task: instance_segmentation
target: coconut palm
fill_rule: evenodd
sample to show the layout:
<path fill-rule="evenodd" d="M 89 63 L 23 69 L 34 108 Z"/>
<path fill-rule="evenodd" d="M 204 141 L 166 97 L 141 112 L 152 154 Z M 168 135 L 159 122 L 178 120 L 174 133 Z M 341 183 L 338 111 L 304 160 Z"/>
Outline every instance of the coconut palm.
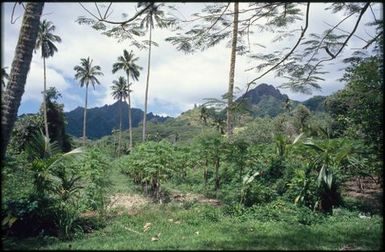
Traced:
<path fill-rule="evenodd" d="M 124 48 L 123 55 L 124 56 L 120 56 L 117 58 L 117 62 L 113 64 L 113 66 L 112 73 L 116 73 L 118 70 L 122 70 L 126 73 L 128 85 L 127 86 L 129 90 L 130 88 L 131 83 L 129 83 L 130 75 L 133 80 L 138 80 L 140 73 L 139 71 L 143 68 L 135 64 L 138 59 L 138 57 L 135 58 L 133 52 L 127 53 L 129 52 L 125 49 Z M 129 148 L 131 151 L 132 147 L 132 132 L 131 111 L 131 105 L 130 92 L 128 92 L 128 110 L 129 132 Z"/>
<path fill-rule="evenodd" d="M 157 5 L 153 2 L 139 2 L 137 7 L 143 7 L 148 9 L 143 13 L 144 17 L 141 21 L 140 26 L 141 28 L 145 27 L 149 31 L 148 52 L 148 59 L 147 76 L 145 92 L 145 102 L 144 106 L 143 125 L 143 133 L 142 138 L 144 143 L 146 137 L 146 117 L 147 113 L 148 93 L 150 73 L 151 50 L 152 40 L 152 30 L 154 27 L 155 22 L 159 28 L 163 28 L 168 26 L 168 25 L 163 18 L 164 12 L 159 9 L 160 5 Z M 150 4 L 152 7 L 147 8 Z"/>
<path fill-rule="evenodd" d="M 123 76 L 121 76 L 117 79 L 119 80 L 114 80 L 113 83 L 112 90 L 113 90 L 111 94 L 112 94 L 113 98 L 121 102 L 122 102 L 123 99 L 125 101 L 128 96 L 129 91 L 127 83 Z M 121 141 L 122 121 L 122 103 L 120 103 L 119 108 L 120 117 L 119 126 L 119 135 L 118 150 L 118 154 L 120 157 L 121 145 Z"/>
<path fill-rule="evenodd" d="M 44 2 L 28 2 L 25 7 L 25 11 L 19 34 L 19 38 L 17 43 L 10 73 L 10 81 L 8 82 L 7 89 L 3 97 L 1 112 L 1 157 L 4 158 L 12 130 L 17 117 L 17 114 L 23 93 L 32 58 L 33 50 L 35 46 L 39 27 L 40 17 L 44 6 Z"/>
<path fill-rule="evenodd" d="M 39 29 L 38 36 L 36 42 L 35 51 L 41 48 L 41 55 L 43 59 L 44 82 L 43 97 L 43 101 L 44 121 L 45 127 L 46 145 L 48 145 L 49 139 L 48 122 L 47 117 L 46 94 L 46 64 L 45 59 L 54 55 L 58 50 L 54 43 L 57 42 L 61 42 L 61 38 L 58 36 L 53 34 L 56 28 L 51 21 L 44 20 L 39 24 Z"/>
<path fill-rule="evenodd" d="M 99 80 L 95 77 L 98 76 L 102 76 L 103 74 L 101 71 L 101 67 L 98 65 L 92 66 L 92 61 L 88 56 L 87 59 L 83 58 L 81 58 L 81 64 L 74 67 L 75 72 L 76 70 L 75 78 L 79 80 L 80 81 L 80 85 L 81 87 L 86 86 L 85 101 L 84 115 L 83 124 L 83 145 L 85 145 L 86 141 L 86 115 L 87 109 L 88 89 L 88 85 L 91 84 L 95 90 L 95 83 L 100 84 Z"/>

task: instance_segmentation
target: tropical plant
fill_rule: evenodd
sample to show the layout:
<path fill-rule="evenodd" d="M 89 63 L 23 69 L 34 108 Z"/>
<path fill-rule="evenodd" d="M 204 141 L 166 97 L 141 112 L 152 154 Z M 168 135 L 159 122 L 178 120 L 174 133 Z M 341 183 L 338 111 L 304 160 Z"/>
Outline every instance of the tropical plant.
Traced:
<path fill-rule="evenodd" d="M 174 157 L 174 147 L 167 141 L 163 140 L 159 142 L 148 141 L 137 146 L 133 152 L 124 160 L 122 162 L 123 171 L 132 177 L 135 183 L 141 185 L 145 192 L 148 192 L 148 186 L 150 186 L 150 191 L 156 199 L 160 199 L 161 191 L 161 185 L 165 180 L 167 178 L 171 176 L 175 168 Z"/>
<path fill-rule="evenodd" d="M 60 104 L 56 101 L 61 97 L 61 93 L 54 87 L 51 87 L 47 90 L 46 95 L 47 117 L 50 135 L 52 141 L 56 141 L 59 147 L 63 152 L 67 152 L 71 150 L 71 140 L 70 136 L 66 134 L 66 129 L 65 131 L 66 123 L 66 119 L 64 115 L 64 104 Z"/>
<path fill-rule="evenodd" d="M 48 141 L 50 141 L 47 114 L 46 95 L 47 97 L 46 91 L 47 93 L 46 84 L 46 58 L 51 57 L 57 52 L 57 48 L 54 43 L 57 42 L 61 42 L 61 38 L 57 35 L 52 34 L 56 28 L 51 21 L 44 20 L 40 23 L 39 27 L 38 38 L 37 36 L 35 51 L 40 48 L 43 61 L 44 80 L 43 99 L 43 110 L 46 139 L 46 145 L 48 145 Z"/>
<path fill-rule="evenodd" d="M 124 56 L 119 56 L 116 63 L 114 63 L 112 69 L 112 73 L 116 73 L 118 70 L 122 70 L 126 73 L 127 77 L 127 81 L 128 89 L 130 89 L 130 75 L 133 80 L 138 80 L 138 79 L 140 75 L 140 70 L 143 68 L 134 63 L 138 60 L 137 56 L 135 59 L 133 52 L 127 53 L 129 52 L 125 49 L 124 48 L 123 55 Z M 132 131 L 131 110 L 131 103 L 130 92 L 128 92 L 128 110 L 129 132 L 129 150 L 133 149 L 132 148 Z"/>
<path fill-rule="evenodd" d="M 146 123 L 148 95 L 150 72 L 151 52 L 151 48 L 152 44 L 157 45 L 152 40 L 152 30 L 154 27 L 155 22 L 159 28 L 163 28 L 168 26 L 168 23 L 163 19 L 164 13 L 160 9 L 161 4 L 156 5 L 154 2 L 139 2 L 137 7 L 144 7 L 145 11 L 143 13 L 144 17 L 140 23 L 140 28 L 144 27 L 149 30 L 148 51 L 148 56 L 147 75 L 145 93 L 144 111 L 143 122 L 143 131 L 142 135 L 143 143 L 146 139 Z"/>
<path fill-rule="evenodd" d="M 4 159 L 7 147 L 17 115 L 18 110 L 24 90 L 27 76 L 32 58 L 33 50 L 35 46 L 38 33 L 40 17 L 44 6 L 44 2 L 30 2 L 25 7 L 25 12 L 20 30 L 19 39 L 16 47 L 14 59 L 12 63 L 12 68 L 10 72 L 10 80 L 8 84 L 8 87 L 3 97 L 1 112 L 1 147 L 1 158 Z"/>
<path fill-rule="evenodd" d="M 317 185 L 319 189 L 319 200 L 315 206 L 325 212 L 332 213 L 332 207 L 339 204 L 341 200 L 339 189 L 340 182 L 337 176 L 342 167 L 344 159 L 346 161 L 352 151 L 352 146 L 344 140 L 338 140 L 328 139 L 318 143 L 308 140 L 303 143 L 305 146 L 313 150 L 316 154 L 311 162 L 311 166 L 315 168 L 318 172 L 317 179 Z"/>
<path fill-rule="evenodd" d="M 74 67 L 75 72 L 76 70 L 75 78 L 79 80 L 80 81 L 80 85 L 82 88 L 85 84 L 86 89 L 85 98 L 84 116 L 83 123 L 83 145 L 87 144 L 86 143 L 86 120 L 87 108 L 88 88 L 89 84 L 93 84 L 92 85 L 95 90 L 95 84 L 100 84 L 100 82 L 96 77 L 96 76 L 100 76 L 104 74 L 101 72 L 101 67 L 98 65 L 92 66 L 93 59 L 92 61 L 88 56 L 87 59 L 83 58 L 81 58 L 81 64 Z"/>
<path fill-rule="evenodd" d="M 126 100 L 128 96 L 130 91 L 128 88 L 127 82 L 121 75 L 118 79 L 113 81 L 112 91 L 111 95 L 112 93 L 113 98 L 121 102 L 119 108 L 119 133 L 118 150 L 118 154 L 120 157 L 121 149 L 121 141 L 122 121 L 122 104 L 123 106 L 122 100 Z"/>
<path fill-rule="evenodd" d="M 9 146 L 9 150 L 13 150 L 16 153 L 20 153 L 25 150 L 25 148 L 32 139 L 35 134 L 39 132 L 44 130 L 44 122 L 43 118 L 41 114 L 35 115 L 28 115 L 18 118 L 13 129 Z"/>

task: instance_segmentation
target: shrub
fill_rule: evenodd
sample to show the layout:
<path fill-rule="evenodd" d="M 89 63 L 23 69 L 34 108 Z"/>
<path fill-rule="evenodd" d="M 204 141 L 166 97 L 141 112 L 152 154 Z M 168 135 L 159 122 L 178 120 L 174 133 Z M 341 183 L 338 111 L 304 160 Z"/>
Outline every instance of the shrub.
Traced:
<path fill-rule="evenodd" d="M 146 191 L 149 185 L 151 192 L 158 200 L 160 198 L 161 184 L 165 179 L 171 176 L 175 168 L 174 157 L 174 149 L 170 142 L 163 140 L 159 142 L 153 142 L 151 141 L 141 144 L 135 148 L 131 154 L 122 160 L 122 171 L 131 176 L 136 184 L 141 184 Z"/>

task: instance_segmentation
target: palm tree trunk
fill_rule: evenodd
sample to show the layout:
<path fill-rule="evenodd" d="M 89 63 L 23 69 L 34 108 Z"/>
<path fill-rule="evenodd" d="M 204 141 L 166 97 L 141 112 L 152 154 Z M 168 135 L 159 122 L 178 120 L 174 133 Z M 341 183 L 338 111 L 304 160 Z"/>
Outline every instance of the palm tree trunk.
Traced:
<path fill-rule="evenodd" d="M 148 94 L 149 81 L 150 73 L 150 69 L 151 51 L 152 33 L 152 27 L 150 24 L 149 40 L 149 44 L 148 61 L 148 66 L 147 77 L 145 93 L 145 103 L 143 121 L 143 135 L 142 137 L 144 143 L 146 139 L 146 118 L 147 112 Z"/>
<path fill-rule="evenodd" d="M 127 80 L 129 92 L 128 90 L 128 115 L 129 131 L 129 151 L 131 151 L 132 147 L 132 129 L 131 112 L 131 105 L 130 92 L 129 75 L 128 73 L 127 76 Z"/>
<path fill-rule="evenodd" d="M 18 108 L 19 108 L 24 89 L 32 58 L 33 50 L 35 47 L 40 19 L 41 14 L 44 6 L 44 2 L 28 2 L 26 5 L 22 23 L 20 30 L 19 37 L 15 51 L 15 55 L 12 64 L 9 81 L 5 92 L 1 106 L 1 158 L 4 159 L 7 147 L 13 127 L 17 117 Z"/>
<path fill-rule="evenodd" d="M 119 131 L 119 135 L 118 150 L 118 157 L 120 157 L 121 149 L 121 143 L 122 133 L 121 135 L 122 131 L 122 107 L 123 103 L 120 98 L 120 103 L 121 101 L 119 108 L 120 116 Z"/>
<path fill-rule="evenodd" d="M 88 93 L 88 84 L 86 84 L 86 88 L 85 101 L 84 116 L 83 123 L 83 146 L 85 146 L 86 142 L 86 121 L 87 109 Z"/>
<path fill-rule="evenodd" d="M 238 24 L 238 9 L 239 3 L 235 1 L 234 6 L 234 13 L 233 32 L 231 54 L 230 70 L 229 77 L 228 96 L 227 118 L 227 133 L 229 137 L 233 134 L 233 99 L 234 79 L 235 73 L 236 51 L 237 42 Z"/>
<path fill-rule="evenodd" d="M 45 57 L 43 57 L 43 61 L 44 77 L 44 81 L 43 98 L 43 108 L 44 118 L 45 132 L 46 136 L 45 143 L 45 151 L 48 151 L 49 137 L 48 123 L 47 114 L 46 94 L 46 68 Z"/>

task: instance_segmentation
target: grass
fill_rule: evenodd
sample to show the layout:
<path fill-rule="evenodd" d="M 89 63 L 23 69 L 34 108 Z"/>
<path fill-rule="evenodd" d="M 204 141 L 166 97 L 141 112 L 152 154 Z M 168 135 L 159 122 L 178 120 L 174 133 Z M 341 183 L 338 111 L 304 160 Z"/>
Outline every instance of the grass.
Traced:
<path fill-rule="evenodd" d="M 126 214 L 112 218 L 106 227 L 72 241 L 63 242 L 52 238 L 48 238 L 17 240 L 8 240 L 4 243 L 5 248 L 16 249 L 77 249 L 89 249 L 160 250 L 191 249 L 195 250 L 240 249 L 262 250 L 266 249 L 291 250 L 307 250 L 311 249 L 336 250 L 343 248 L 369 250 L 379 250 L 382 246 L 382 217 L 374 216 L 369 219 L 361 219 L 356 216 L 337 215 L 326 218 L 324 222 L 310 226 L 299 224 L 289 224 L 285 222 L 263 222 L 256 220 L 241 221 L 241 219 L 223 215 L 222 211 L 218 208 L 196 204 L 187 205 L 171 203 L 159 206 L 152 204 L 142 209 L 141 213 L 131 216 Z M 147 223 L 151 223 L 150 228 L 144 233 L 144 227 Z M 156 242 L 151 240 L 157 238 Z"/>

